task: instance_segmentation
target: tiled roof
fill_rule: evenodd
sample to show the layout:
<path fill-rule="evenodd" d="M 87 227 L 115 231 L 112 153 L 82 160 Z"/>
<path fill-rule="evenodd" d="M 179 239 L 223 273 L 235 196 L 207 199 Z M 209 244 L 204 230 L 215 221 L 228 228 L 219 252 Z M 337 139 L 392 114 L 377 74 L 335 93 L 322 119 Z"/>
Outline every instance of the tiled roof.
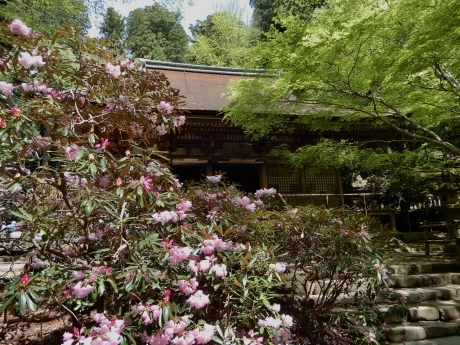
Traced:
<path fill-rule="evenodd" d="M 164 73 L 170 82 L 172 87 L 179 89 L 182 96 L 185 96 L 186 109 L 191 110 L 199 110 L 218 111 L 225 105 L 229 103 L 229 99 L 224 96 L 227 91 L 227 84 L 233 79 L 247 78 L 264 72 L 259 70 L 245 70 L 236 68 L 216 67 L 187 64 L 172 63 L 141 59 L 147 69 L 152 69 Z"/>

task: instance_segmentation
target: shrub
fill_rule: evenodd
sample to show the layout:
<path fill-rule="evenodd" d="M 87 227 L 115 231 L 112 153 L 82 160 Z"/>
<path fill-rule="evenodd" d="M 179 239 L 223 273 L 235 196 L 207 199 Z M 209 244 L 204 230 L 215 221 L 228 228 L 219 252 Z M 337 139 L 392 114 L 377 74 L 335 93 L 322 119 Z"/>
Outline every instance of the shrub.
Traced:
<path fill-rule="evenodd" d="M 257 191 L 254 198 L 246 197 L 233 186 L 225 184 L 220 175 L 210 176 L 199 185 L 182 190 L 179 182 L 161 162 L 165 161 L 155 149 L 147 149 L 150 139 L 181 128 L 184 121 L 179 93 L 162 74 L 143 70 L 129 61 L 118 62 L 108 53 L 102 42 L 84 38 L 80 30 L 65 27 L 50 38 L 33 32 L 18 20 L 1 26 L 0 68 L 3 78 L 0 82 L 0 175 L 5 206 L 1 219 L 16 217 L 22 228 L 14 233 L 21 247 L 30 251 L 31 262 L 24 265 L 23 273 L 6 285 L 0 312 L 8 308 L 26 322 L 40 322 L 49 310 L 72 315 L 74 327 L 63 334 L 63 344 L 117 344 L 121 343 L 174 344 L 276 344 L 289 343 L 294 329 L 294 342 L 323 340 L 329 335 L 322 322 L 332 322 L 329 316 L 335 300 L 349 286 L 367 279 L 363 293 L 372 299 L 360 298 L 369 306 L 378 292 L 378 272 L 373 266 L 375 256 L 362 227 L 364 220 L 349 212 L 339 214 L 312 208 L 276 212 L 271 206 L 276 190 L 269 189 Z M 320 292 L 321 302 L 310 304 L 313 285 L 322 283 L 327 276 L 338 281 Z M 306 295 L 305 304 L 281 298 L 286 280 L 291 279 L 292 295 Z M 93 315 L 92 323 L 83 324 L 82 314 Z"/>

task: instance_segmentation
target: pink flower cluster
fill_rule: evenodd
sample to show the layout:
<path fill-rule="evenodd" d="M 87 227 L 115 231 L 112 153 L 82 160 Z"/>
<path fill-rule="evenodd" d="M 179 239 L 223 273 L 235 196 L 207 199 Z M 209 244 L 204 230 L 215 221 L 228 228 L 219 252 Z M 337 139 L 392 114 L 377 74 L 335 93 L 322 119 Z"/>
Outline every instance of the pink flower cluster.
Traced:
<path fill-rule="evenodd" d="M 204 294 L 202 290 L 198 290 L 192 296 L 191 295 L 187 301 L 188 304 L 193 307 L 197 309 L 200 309 L 204 307 L 210 302 L 209 297 L 209 295 Z"/>
<path fill-rule="evenodd" d="M 242 207 L 251 212 L 254 212 L 256 207 L 256 205 L 255 203 L 251 203 L 251 200 L 246 196 L 242 197 L 237 197 L 232 200 L 234 204 L 238 205 L 238 206 Z"/>
<path fill-rule="evenodd" d="M 178 212 L 180 211 L 185 212 L 189 211 L 192 207 L 192 205 L 191 201 L 187 200 L 183 198 L 182 198 L 179 204 L 176 205 L 176 210 L 177 208 Z"/>
<path fill-rule="evenodd" d="M 148 336 L 145 332 L 142 338 L 143 342 L 153 345 L 169 345 L 167 344 L 180 345 L 206 344 L 211 341 L 215 333 L 215 326 L 207 324 L 205 324 L 190 331 L 186 331 L 187 325 L 189 327 L 190 321 L 188 316 L 183 316 L 177 323 L 172 320 L 168 321 L 165 325 L 162 332 L 156 332 L 153 336 Z"/>
<path fill-rule="evenodd" d="M 99 150 L 104 151 L 108 148 L 107 147 L 111 145 L 110 141 L 109 140 L 102 137 L 100 139 L 100 143 L 96 144 L 94 147 Z"/>
<path fill-rule="evenodd" d="M 188 259 L 192 251 L 193 250 L 189 247 L 180 247 L 172 246 L 169 251 L 169 258 L 168 258 L 170 266 L 175 266 L 186 259 Z"/>
<path fill-rule="evenodd" d="M 71 289 L 75 297 L 84 298 L 86 297 L 94 291 L 94 287 L 91 285 L 90 284 L 79 281 L 78 283 L 72 284 Z"/>
<path fill-rule="evenodd" d="M 156 129 L 157 131 L 160 136 L 167 134 L 167 131 L 164 123 L 161 124 L 156 127 Z"/>
<path fill-rule="evenodd" d="M 152 190 L 153 188 L 153 181 L 151 178 L 147 177 L 145 177 L 142 175 L 139 179 L 139 185 L 147 191 L 147 192 Z"/>
<path fill-rule="evenodd" d="M 26 52 L 21 52 L 21 57 L 18 58 L 18 62 L 25 68 L 28 69 L 33 66 L 37 68 L 42 68 L 45 64 L 44 60 L 43 62 L 43 57 L 39 55 L 33 56 Z"/>
<path fill-rule="evenodd" d="M 160 223 L 164 225 L 165 224 L 171 222 L 176 222 L 179 220 L 184 220 L 186 216 L 184 212 L 183 214 L 183 211 L 179 212 L 171 211 L 163 211 L 161 212 L 152 214 L 152 217 L 156 223 Z"/>
<path fill-rule="evenodd" d="M 32 31 L 29 27 L 25 25 L 22 21 L 18 19 L 14 19 L 8 26 L 9 30 L 13 33 L 21 35 L 26 37 L 31 35 Z"/>
<path fill-rule="evenodd" d="M 173 112 L 174 108 L 174 106 L 169 102 L 161 101 L 156 107 L 158 111 L 161 111 L 167 114 L 171 114 Z"/>
<path fill-rule="evenodd" d="M 121 70 L 119 65 L 112 65 L 109 61 L 107 64 L 106 62 L 105 68 L 106 72 L 110 75 L 115 79 L 117 79 L 119 78 L 121 74 Z"/>
<path fill-rule="evenodd" d="M 199 285 L 198 280 L 197 282 L 196 278 L 192 278 L 187 281 L 188 280 L 182 280 L 182 279 L 178 281 L 179 286 L 179 290 L 183 293 L 187 295 L 191 295 L 191 294 L 195 293 Z"/>
<path fill-rule="evenodd" d="M 9 96 L 13 93 L 14 85 L 10 83 L 8 83 L 4 81 L 0 81 L 0 92 L 4 95 L 8 97 Z"/>
<path fill-rule="evenodd" d="M 212 176 L 207 176 L 207 180 L 211 182 L 212 183 L 219 183 L 221 181 L 222 175 L 216 175 Z"/>
<path fill-rule="evenodd" d="M 76 157 L 81 150 L 83 150 L 83 148 L 75 144 L 71 144 L 71 145 L 65 148 L 66 157 L 71 160 L 75 160 Z"/>
<path fill-rule="evenodd" d="M 202 241 L 203 245 L 200 249 L 202 253 L 209 255 L 213 253 L 215 249 L 220 250 L 226 250 L 232 247 L 232 243 L 231 241 L 227 242 L 225 242 L 217 236 L 213 235 L 209 238 L 205 239 Z"/>
<path fill-rule="evenodd" d="M 65 332 L 63 336 L 63 341 L 62 345 L 82 344 L 85 345 L 114 345 L 119 344 L 122 340 L 121 333 L 125 326 L 125 321 L 114 318 L 109 319 L 103 314 L 96 313 L 94 319 L 100 326 L 93 328 L 88 336 L 83 335 L 85 328 L 79 329 L 74 327 L 74 333 Z"/>
<path fill-rule="evenodd" d="M 146 325 L 150 324 L 154 321 L 151 320 L 156 320 L 160 317 L 162 312 L 161 308 L 157 305 L 151 305 L 147 302 L 144 306 L 141 302 L 135 307 L 136 311 L 141 313 L 141 317 L 143 320 L 142 324 Z"/>
<path fill-rule="evenodd" d="M 286 268 L 286 264 L 284 263 L 277 263 L 275 264 L 271 264 L 270 263 L 269 268 L 272 269 L 278 273 L 282 273 L 285 272 Z"/>
<path fill-rule="evenodd" d="M 120 66 L 122 67 L 126 67 L 128 69 L 132 69 L 134 68 L 134 64 L 131 60 L 127 59 L 125 60 L 120 62 Z"/>
<path fill-rule="evenodd" d="M 180 127 L 185 124 L 185 115 L 184 117 L 183 115 L 173 119 L 174 126 L 176 127 Z"/>
<path fill-rule="evenodd" d="M 283 344 L 288 342 L 291 337 L 291 332 L 290 334 L 289 328 L 291 328 L 293 324 L 293 318 L 289 315 L 283 314 L 275 318 L 270 316 L 263 319 L 258 319 L 258 326 L 272 328 L 277 331 L 276 337 L 272 340 L 274 344 Z"/>
<path fill-rule="evenodd" d="M 52 94 L 54 90 L 51 90 L 53 89 L 47 87 L 46 84 L 43 84 L 37 80 L 35 80 L 31 83 L 21 83 L 21 89 L 25 92 L 39 92 L 43 93 Z"/>
<path fill-rule="evenodd" d="M 270 196 L 276 194 L 276 192 L 277 192 L 275 188 L 269 188 L 271 189 L 262 188 L 264 189 L 260 189 L 255 192 L 254 195 L 256 198 L 260 198 L 264 196 Z"/>

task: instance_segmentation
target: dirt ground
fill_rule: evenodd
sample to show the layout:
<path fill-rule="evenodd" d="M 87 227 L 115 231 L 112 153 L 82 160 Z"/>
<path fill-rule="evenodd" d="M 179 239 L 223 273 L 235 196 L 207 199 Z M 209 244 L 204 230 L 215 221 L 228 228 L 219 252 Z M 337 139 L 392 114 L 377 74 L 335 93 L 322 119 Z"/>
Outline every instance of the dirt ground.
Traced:
<path fill-rule="evenodd" d="M 66 315 L 48 321 L 40 322 L 32 322 L 28 323 L 20 321 L 8 312 L 6 315 L 6 324 L 5 321 L 5 315 L 2 317 L 0 337 L 0 345 L 62 345 L 62 336 L 64 332 L 72 332 L 73 327 L 71 318 Z M 80 318 L 83 324 L 91 320 L 91 316 L 90 315 Z"/>

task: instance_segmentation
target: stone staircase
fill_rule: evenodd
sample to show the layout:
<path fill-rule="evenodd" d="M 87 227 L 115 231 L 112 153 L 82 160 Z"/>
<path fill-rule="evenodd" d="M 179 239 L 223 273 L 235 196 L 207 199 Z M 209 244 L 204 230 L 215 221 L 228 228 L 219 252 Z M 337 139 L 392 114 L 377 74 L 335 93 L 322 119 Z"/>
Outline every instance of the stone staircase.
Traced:
<path fill-rule="evenodd" d="M 387 321 L 390 328 L 389 337 L 390 344 L 421 345 L 460 345 L 460 258 L 454 254 L 447 254 L 442 246 L 433 248 L 432 255 L 426 257 L 422 245 L 414 245 L 410 253 L 398 253 L 389 265 L 394 272 L 389 279 L 389 284 L 394 291 L 405 297 L 409 307 L 409 312 L 405 319 L 387 315 Z M 388 306 L 382 305 L 379 309 L 384 313 L 388 310 Z"/>

